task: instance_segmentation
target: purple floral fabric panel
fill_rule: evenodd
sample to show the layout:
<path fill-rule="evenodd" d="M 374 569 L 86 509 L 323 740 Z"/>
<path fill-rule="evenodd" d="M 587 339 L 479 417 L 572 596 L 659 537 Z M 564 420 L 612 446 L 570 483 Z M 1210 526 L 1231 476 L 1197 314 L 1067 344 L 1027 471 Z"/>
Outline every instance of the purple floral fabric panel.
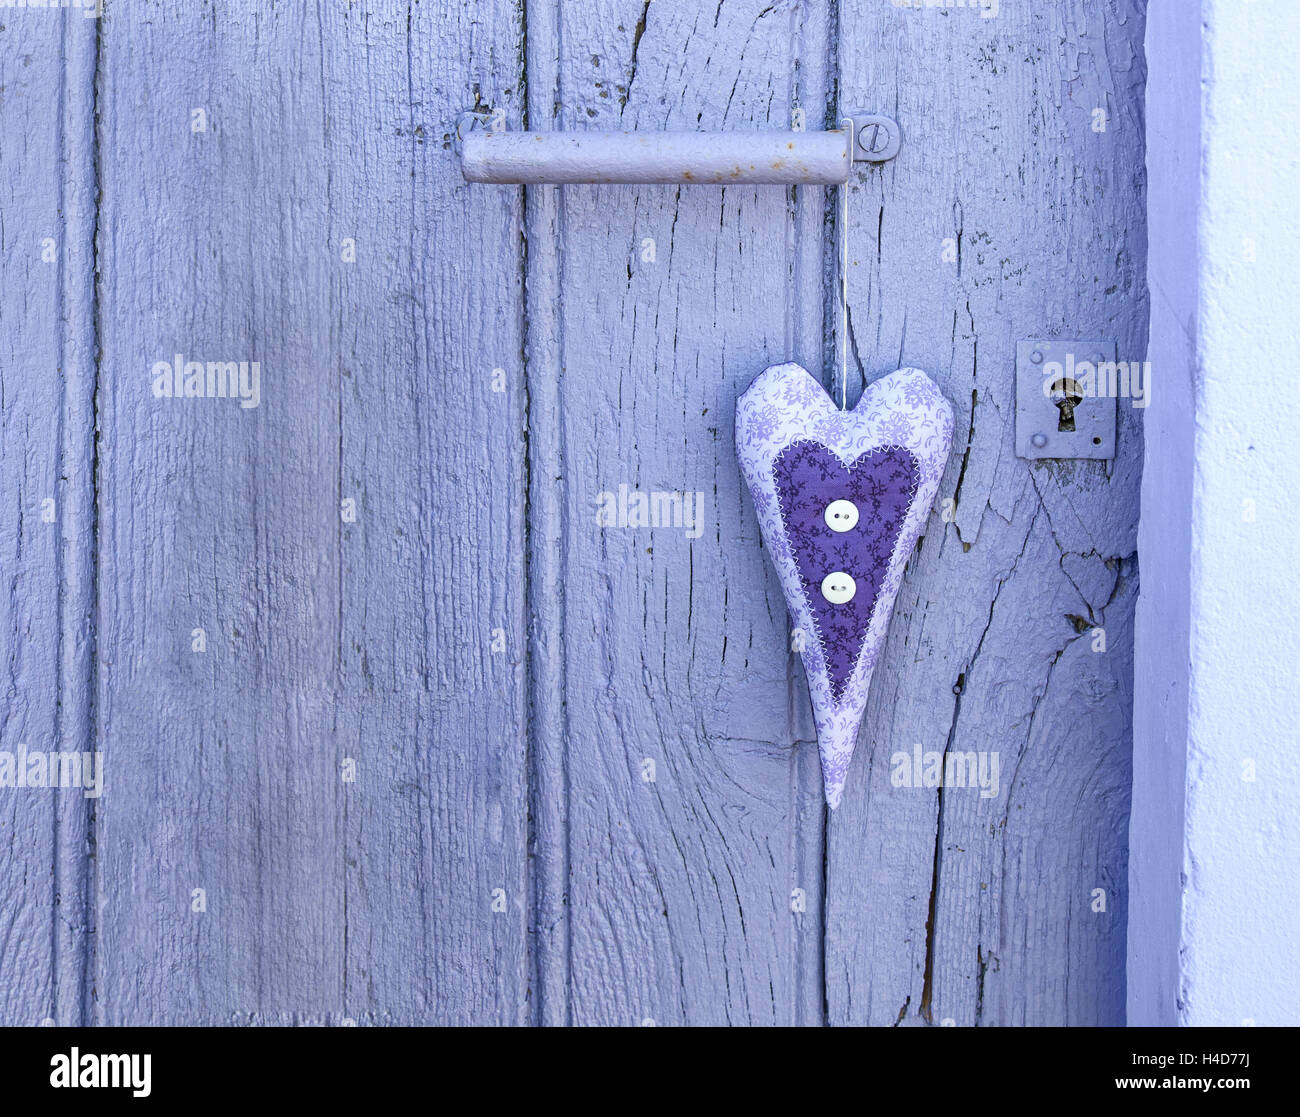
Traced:
<path fill-rule="evenodd" d="M 790 445 L 774 461 L 774 474 L 783 522 L 825 653 L 833 698 L 839 700 L 859 659 L 890 560 L 918 482 L 919 470 L 914 454 L 902 447 L 887 447 L 862 455 L 846 469 L 826 448 L 807 440 Z M 850 601 L 834 605 L 819 592 L 822 580 L 832 573 L 844 573 L 856 580 L 856 592 Z M 859 509 L 859 521 L 847 532 L 833 531 L 826 521 L 826 508 L 835 500 L 849 500 Z"/>

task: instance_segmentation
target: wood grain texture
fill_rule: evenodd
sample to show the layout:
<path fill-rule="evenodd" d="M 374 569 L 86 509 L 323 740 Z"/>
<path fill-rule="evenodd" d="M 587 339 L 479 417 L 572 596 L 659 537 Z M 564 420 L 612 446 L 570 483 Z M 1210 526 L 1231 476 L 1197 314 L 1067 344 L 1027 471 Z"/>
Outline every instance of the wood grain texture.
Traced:
<path fill-rule="evenodd" d="M 1026 463 L 1013 456 L 1014 348 L 1023 336 L 1115 337 L 1121 359 L 1145 350 L 1142 0 L 1062 0 L 979 12 L 786 0 L 269 4 L 110 3 L 102 20 L 38 11 L 0 15 L 0 493 L 1 745 L 104 750 L 105 796 L 0 791 L 0 1021 L 78 1023 L 1013 1024 L 1122 1022 L 1134 553 L 1141 414 L 1122 404 L 1116 461 Z M 955 523 L 936 512 L 907 571 L 841 810 L 827 818 L 806 690 L 783 601 L 734 457 L 734 399 L 764 366 L 796 359 L 837 386 L 836 195 L 818 188 L 466 185 L 452 146 L 460 112 L 503 110 L 509 129 L 787 129 L 797 105 L 815 129 L 852 107 L 893 113 L 905 127 L 899 160 L 855 176 L 850 195 L 851 390 L 903 363 L 929 370 L 956 406 L 958 436 L 940 498 L 955 500 Z M 997 751 L 999 794 L 891 786 L 892 753 Z M 259 363 L 260 401 L 155 397 L 151 371 L 174 359 Z M 599 497 L 619 491 L 703 494 L 701 531 L 600 524 Z M 60 242 L 56 265 L 39 260 L 44 235 Z"/>
<path fill-rule="evenodd" d="M 0 669 L 3 673 L 0 750 L 20 765 L 25 753 L 91 749 L 93 714 L 88 683 L 93 671 L 93 401 L 95 380 L 93 270 L 94 190 L 92 126 L 95 25 L 83 18 L 63 19 L 48 11 L 0 12 L 0 312 L 0 486 L 6 511 L 0 517 Z M 87 961 L 94 920 L 87 893 L 93 854 L 93 820 L 96 802 L 75 788 L 2 787 L 0 791 L 0 1024 L 83 1023 L 88 993 Z"/>
<path fill-rule="evenodd" d="M 906 123 L 905 154 L 882 171 L 860 176 L 850 207 L 852 336 L 859 382 L 906 361 L 931 371 L 957 408 L 957 441 L 936 509 L 900 595 L 843 807 L 829 825 L 827 992 L 832 1023 L 1107 1024 L 1122 1023 L 1132 643 L 1140 415 L 1121 400 L 1118 456 L 1112 463 L 1024 462 L 1013 456 L 1015 341 L 1031 336 L 1114 337 L 1124 360 L 1145 353 L 1144 221 L 1142 177 L 1143 3 L 1113 0 L 1101 6 L 1064 0 L 1031 7 L 1003 4 L 998 18 L 982 19 L 976 11 L 848 5 L 841 23 L 842 97 L 880 105 Z M 890 759 L 919 742 L 925 751 L 999 753 L 1000 793 L 892 786 Z M 1094 625 L 1108 633 L 1105 654 L 1091 652 Z M 945 237 L 960 247 L 956 263 L 942 260 Z M 1106 911 L 1092 912 L 1093 889 L 1106 890 Z M 955 523 L 942 522 L 942 501 L 956 501 Z M 1093 132 L 1094 107 L 1108 114 L 1106 131 Z"/>
<path fill-rule="evenodd" d="M 762 367 L 786 358 L 792 344 L 816 362 L 820 277 L 810 275 L 799 241 L 821 206 L 821 190 L 794 193 L 773 187 L 586 187 L 542 188 L 548 230 L 530 228 L 529 313 L 550 316 L 534 340 L 528 377 L 545 403 L 544 424 L 534 427 L 533 507 L 559 529 L 534 602 L 537 632 L 564 641 L 554 672 L 564 700 L 546 733 L 562 741 L 544 757 L 561 788 L 538 825 L 565 842 L 566 936 L 542 960 L 564 952 L 565 982 L 549 995 L 566 999 L 544 1018 L 583 1024 L 786 1024 L 820 1021 L 820 806 L 815 755 L 792 745 L 810 737 L 805 696 L 791 669 L 788 626 L 779 588 L 766 575 L 753 518 L 742 499 L 731 436 L 735 396 Z M 716 7 L 623 3 L 561 6 L 558 22 L 529 18 L 529 84 L 552 92 L 555 126 L 566 128 L 788 128 L 799 52 L 825 55 L 825 25 L 814 19 L 801 38 L 795 9 L 754 1 Z M 620 489 L 703 494 L 703 532 L 598 525 L 599 497 Z M 548 127 L 544 95 L 530 101 L 530 127 Z M 824 88 L 808 87 L 814 106 L 824 103 Z"/>
<path fill-rule="evenodd" d="M 323 37 L 332 46 L 327 102 L 335 236 L 355 236 L 365 251 L 356 268 L 337 270 L 335 342 L 343 385 L 341 415 L 342 492 L 357 494 L 359 523 L 344 528 L 338 753 L 359 756 L 365 768 L 347 805 L 347 1000 L 352 1017 L 377 1021 L 522 1024 L 530 1018 L 527 959 L 525 628 L 525 397 L 522 367 L 521 205 L 517 192 L 476 189 L 463 183 L 448 127 L 477 96 L 510 105 L 520 100 L 522 29 L 513 6 L 426 5 L 404 10 L 329 15 Z"/>
<path fill-rule="evenodd" d="M 104 364 L 101 508 L 101 732 L 115 783 L 100 812 L 98 1018 L 108 1022 L 521 1022 L 527 1011 L 525 948 L 522 385 L 519 371 L 518 203 L 508 193 L 470 193 L 459 177 L 447 124 L 519 55 L 518 22 L 508 8 L 484 20 L 445 6 L 407 13 L 342 5 L 238 7 L 218 13 L 175 2 L 112 9 L 105 22 L 101 116 Z M 227 399 L 154 399 L 149 369 L 175 352 L 194 359 L 261 362 L 261 405 L 246 409 Z M 506 392 L 491 390 L 494 363 L 509 366 Z M 193 109 L 207 112 L 207 132 L 191 131 Z M 206 652 L 191 651 L 193 629 L 206 629 Z M 206 889 L 206 913 L 191 910 L 196 888 Z"/>

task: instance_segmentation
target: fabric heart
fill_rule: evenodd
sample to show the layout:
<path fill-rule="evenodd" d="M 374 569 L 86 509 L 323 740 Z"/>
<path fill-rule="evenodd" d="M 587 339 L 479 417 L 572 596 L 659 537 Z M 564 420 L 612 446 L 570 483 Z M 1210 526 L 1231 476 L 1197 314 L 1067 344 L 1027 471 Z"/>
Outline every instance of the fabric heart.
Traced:
<path fill-rule="evenodd" d="M 754 500 L 765 544 L 778 571 L 796 631 L 803 634 L 801 652 L 814 708 L 826 798 L 831 809 L 838 806 L 868 696 L 870 681 L 908 558 L 926 522 L 949 456 L 953 411 L 935 384 L 920 369 L 902 368 L 872 383 L 852 411 L 839 410 L 815 378 L 796 363 L 767 368 L 744 392 L 737 404 L 736 441 L 742 471 Z"/>

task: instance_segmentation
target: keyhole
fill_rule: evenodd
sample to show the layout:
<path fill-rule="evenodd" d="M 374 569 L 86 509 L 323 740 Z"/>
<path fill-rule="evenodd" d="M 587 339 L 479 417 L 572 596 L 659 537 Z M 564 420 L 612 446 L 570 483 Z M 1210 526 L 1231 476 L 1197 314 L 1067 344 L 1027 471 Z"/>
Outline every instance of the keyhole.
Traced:
<path fill-rule="evenodd" d="M 1057 432 L 1072 432 L 1076 430 L 1074 415 L 1075 407 L 1084 399 L 1080 386 L 1074 379 L 1067 378 L 1056 381 L 1051 387 L 1050 393 L 1055 405 L 1060 410 Z"/>

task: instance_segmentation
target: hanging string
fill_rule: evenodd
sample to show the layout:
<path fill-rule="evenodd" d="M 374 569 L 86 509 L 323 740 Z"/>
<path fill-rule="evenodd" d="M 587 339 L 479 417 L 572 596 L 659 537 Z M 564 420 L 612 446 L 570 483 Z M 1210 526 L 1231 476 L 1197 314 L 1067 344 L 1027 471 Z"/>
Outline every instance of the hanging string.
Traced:
<path fill-rule="evenodd" d="M 847 410 L 848 328 L 848 198 L 853 164 L 852 151 L 855 140 L 853 120 L 849 118 L 840 118 L 840 126 L 847 126 L 849 153 L 849 175 L 840 188 L 841 199 L 839 268 L 841 283 L 841 363 L 841 380 L 842 410 Z"/>

